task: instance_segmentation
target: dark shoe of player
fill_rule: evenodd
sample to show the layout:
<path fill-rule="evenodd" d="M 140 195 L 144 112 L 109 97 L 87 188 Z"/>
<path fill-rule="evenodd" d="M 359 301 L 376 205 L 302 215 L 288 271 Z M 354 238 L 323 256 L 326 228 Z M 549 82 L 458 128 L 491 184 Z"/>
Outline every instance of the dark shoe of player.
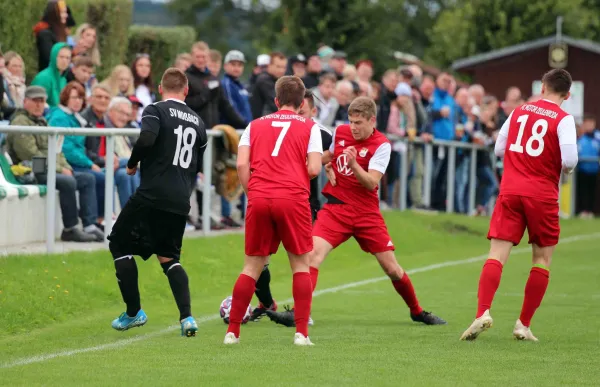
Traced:
<path fill-rule="evenodd" d="M 286 305 L 284 307 L 285 311 L 281 312 L 272 311 L 270 310 L 266 310 L 266 313 L 269 318 L 277 324 L 283 325 L 287 327 L 295 327 L 294 314 L 294 309 Z"/>
<path fill-rule="evenodd" d="M 272 304 L 269 308 L 265 308 L 263 304 L 261 303 L 253 310 L 250 319 L 250 321 L 257 322 L 259 321 L 261 317 L 267 313 L 267 311 L 276 312 L 277 310 L 277 304 L 274 299 Z"/>
<path fill-rule="evenodd" d="M 430 312 L 422 311 L 420 314 L 416 315 L 411 314 L 411 319 L 415 322 L 419 322 L 423 323 L 427 325 L 443 325 L 447 324 L 447 322 L 441 318 L 435 315 Z"/>
<path fill-rule="evenodd" d="M 97 239 L 97 237 L 91 234 L 87 234 L 80 229 L 76 227 L 69 229 L 63 229 L 61 236 L 61 240 L 65 242 L 95 242 Z"/>
<path fill-rule="evenodd" d="M 227 228 L 241 228 L 242 226 L 242 225 L 238 223 L 230 217 L 223 217 L 221 221 L 221 224 Z"/>

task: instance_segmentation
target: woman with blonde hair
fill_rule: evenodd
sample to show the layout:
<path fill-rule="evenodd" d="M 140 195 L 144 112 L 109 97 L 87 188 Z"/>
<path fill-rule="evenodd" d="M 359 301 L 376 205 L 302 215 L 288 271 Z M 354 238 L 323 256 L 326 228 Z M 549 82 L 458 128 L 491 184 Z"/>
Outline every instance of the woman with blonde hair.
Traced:
<path fill-rule="evenodd" d="M 81 55 L 89 56 L 92 60 L 95 66 L 97 67 L 101 65 L 101 59 L 97 37 L 96 28 L 90 24 L 84 22 L 77 30 L 75 36 L 75 46 L 72 51 L 73 59 Z"/>
<path fill-rule="evenodd" d="M 116 65 L 113 69 L 109 77 L 101 83 L 105 85 L 110 89 L 112 97 L 121 96 L 127 97 L 134 94 L 135 94 L 134 84 L 133 79 L 133 75 L 130 68 L 125 65 Z"/>
<path fill-rule="evenodd" d="M 3 78 L 4 76 L 6 96 L 9 106 L 22 109 L 24 100 L 26 86 L 25 77 L 25 71 L 24 62 L 21 56 L 17 53 L 13 51 L 9 51 L 4 56 L 6 66 L 3 72 Z"/>

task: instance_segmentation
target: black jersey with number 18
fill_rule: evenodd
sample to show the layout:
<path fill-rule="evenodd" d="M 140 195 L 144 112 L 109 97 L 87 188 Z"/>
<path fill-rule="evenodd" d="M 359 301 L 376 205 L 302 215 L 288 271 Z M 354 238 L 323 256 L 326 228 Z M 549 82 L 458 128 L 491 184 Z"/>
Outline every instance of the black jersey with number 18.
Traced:
<path fill-rule="evenodd" d="M 157 135 L 156 140 L 147 154 L 141 161 L 141 183 L 135 195 L 151 206 L 162 210 L 179 214 L 186 215 L 190 212 L 190 197 L 195 184 L 196 178 L 207 143 L 207 135 L 205 125 L 198 115 L 183 102 L 175 99 L 168 99 L 147 106 L 142 113 L 141 131 L 150 131 Z"/>

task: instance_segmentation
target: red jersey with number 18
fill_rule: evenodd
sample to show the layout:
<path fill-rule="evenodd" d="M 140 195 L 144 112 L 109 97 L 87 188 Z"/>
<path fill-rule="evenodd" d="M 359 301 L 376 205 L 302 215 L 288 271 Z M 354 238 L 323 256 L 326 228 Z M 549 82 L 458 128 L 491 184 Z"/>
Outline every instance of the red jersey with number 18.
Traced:
<path fill-rule="evenodd" d="M 251 174 L 248 187 L 248 198 L 281 198 L 302 201 L 309 201 L 310 187 L 307 166 L 307 153 L 316 152 L 322 153 L 322 147 L 319 127 L 313 122 L 291 111 L 281 110 L 277 112 L 252 121 L 245 130 L 240 140 L 239 146 L 250 146 L 250 168 Z"/>
<path fill-rule="evenodd" d="M 501 131 L 509 131 L 503 134 L 508 138 L 504 156 L 504 171 L 502 178 L 500 190 L 500 194 L 511 194 L 542 199 L 557 201 L 560 176 L 562 167 L 559 137 L 561 137 L 561 133 L 574 128 L 574 118 L 564 111 L 556 104 L 548 100 L 540 100 L 536 102 L 524 104 L 513 111 L 508 119 L 509 124 L 503 126 Z"/>

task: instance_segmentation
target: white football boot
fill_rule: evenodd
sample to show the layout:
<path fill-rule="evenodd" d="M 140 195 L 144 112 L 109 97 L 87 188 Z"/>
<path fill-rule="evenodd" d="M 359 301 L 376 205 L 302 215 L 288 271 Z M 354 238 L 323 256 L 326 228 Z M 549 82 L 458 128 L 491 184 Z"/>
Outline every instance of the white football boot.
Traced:
<path fill-rule="evenodd" d="M 225 337 L 223 343 L 226 345 L 239 344 L 239 338 L 236 338 L 233 332 L 228 332 Z"/>
<path fill-rule="evenodd" d="M 538 340 L 532 333 L 529 327 L 524 326 L 519 318 L 516 323 L 514 328 L 513 333 L 514 338 L 518 340 L 531 341 L 537 342 Z"/>
<path fill-rule="evenodd" d="M 296 333 L 294 337 L 294 345 L 303 346 L 313 346 L 314 344 L 310 341 L 309 337 L 306 337 L 300 333 Z"/>
<path fill-rule="evenodd" d="M 461 336 L 460 340 L 465 340 L 470 341 L 474 340 L 483 332 L 493 326 L 493 320 L 488 310 L 486 310 L 481 317 L 477 318 L 470 326 Z"/>

